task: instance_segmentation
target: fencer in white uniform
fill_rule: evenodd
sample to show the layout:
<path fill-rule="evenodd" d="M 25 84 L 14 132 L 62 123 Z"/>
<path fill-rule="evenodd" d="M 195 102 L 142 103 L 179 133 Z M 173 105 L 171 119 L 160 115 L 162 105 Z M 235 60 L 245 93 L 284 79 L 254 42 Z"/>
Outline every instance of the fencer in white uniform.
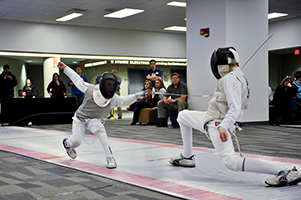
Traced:
<path fill-rule="evenodd" d="M 86 129 L 90 130 L 93 134 L 98 136 L 104 150 L 106 157 L 107 164 L 107 168 L 113 169 L 117 167 L 117 165 L 110 147 L 106 130 L 101 120 L 102 118 L 107 118 L 112 108 L 116 107 L 127 106 L 135 102 L 139 98 L 143 97 L 145 94 L 145 92 L 140 92 L 132 95 L 124 96 L 119 96 L 115 94 L 116 89 L 118 84 L 116 76 L 112 73 L 107 72 L 101 75 L 100 78 L 99 84 L 94 85 L 83 81 L 83 79 L 72 69 L 67 66 L 62 62 L 60 62 L 56 65 L 61 69 L 65 71 L 63 72 L 70 78 L 77 88 L 85 94 L 83 102 L 76 112 L 73 118 L 72 129 L 72 134 L 70 138 L 65 138 L 63 141 L 63 145 L 65 148 L 68 155 L 73 159 L 77 158 L 77 154 L 75 148 L 81 145 Z"/>
<path fill-rule="evenodd" d="M 214 51 L 211 58 L 211 67 L 213 75 L 218 79 L 217 85 L 213 97 L 210 101 L 206 112 L 185 110 L 181 111 L 178 116 L 177 120 L 179 124 L 183 143 L 183 152 L 179 157 L 170 159 L 169 162 L 176 166 L 191 167 L 195 167 L 194 157 L 192 150 L 192 129 L 198 130 L 206 134 L 212 142 L 216 153 L 219 157 L 222 163 L 230 170 L 261 173 L 273 174 L 277 176 L 266 180 L 265 183 L 271 186 L 283 186 L 296 184 L 301 181 L 301 176 L 295 167 L 291 169 L 275 165 L 259 160 L 242 156 L 238 156 L 235 151 L 230 133 L 235 134 L 236 122 L 241 121 L 244 109 L 246 109 L 250 93 L 248 82 L 245 76 L 239 67 L 239 56 L 234 47 L 228 48 L 220 48 Z"/>

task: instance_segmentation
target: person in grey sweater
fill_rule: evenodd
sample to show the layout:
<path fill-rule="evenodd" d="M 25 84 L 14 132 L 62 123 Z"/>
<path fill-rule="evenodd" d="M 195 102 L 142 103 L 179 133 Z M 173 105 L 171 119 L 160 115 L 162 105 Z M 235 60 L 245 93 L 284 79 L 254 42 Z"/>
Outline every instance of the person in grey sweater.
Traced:
<path fill-rule="evenodd" d="M 106 130 L 101 120 L 109 115 L 111 109 L 115 107 L 127 106 L 135 102 L 137 99 L 142 97 L 146 95 L 145 91 L 130 95 L 126 96 L 119 96 L 115 94 L 116 89 L 118 84 L 116 76 L 112 73 L 106 72 L 101 75 L 99 83 L 94 85 L 83 81 L 83 79 L 72 69 L 62 62 L 57 63 L 57 67 L 63 70 L 66 75 L 70 78 L 77 88 L 85 94 L 85 97 L 82 104 L 77 110 L 73 118 L 72 129 L 72 134 L 70 138 L 65 138 L 63 141 L 63 145 L 65 148 L 68 155 L 74 160 L 77 156 L 75 149 L 76 148 L 81 145 L 86 129 L 90 130 L 94 134 L 98 136 L 104 150 L 106 157 L 107 164 L 107 168 L 112 169 L 117 167 L 117 165 L 110 147 Z"/>

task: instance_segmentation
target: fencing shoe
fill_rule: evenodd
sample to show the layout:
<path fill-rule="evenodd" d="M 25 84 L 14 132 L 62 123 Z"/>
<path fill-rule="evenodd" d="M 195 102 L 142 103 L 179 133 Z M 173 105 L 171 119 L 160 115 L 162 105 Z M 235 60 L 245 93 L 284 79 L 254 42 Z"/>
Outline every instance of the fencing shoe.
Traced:
<path fill-rule="evenodd" d="M 192 157 L 186 158 L 182 156 L 184 155 L 180 154 L 180 157 L 176 158 L 171 158 L 169 161 L 169 163 L 175 166 L 191 167 L 195 167 L 195 163 L 194 159 L 195 155 L 190 156 Z"/>
<path fill-rule="evenodd" d="M 265 183 L 270 186 L 278 186 L 278 187 L 290 185 L 294 185 L 299 183 L 300 181 L 301 183 L 301 175 L 296 168 L 297 167 L 293 167 L 293 169 L 286 171 L 280 171 L 276 177 L 272 178 L 266 180 Z"/>
<path fill-rule="evenodd" d="M 67 153 L 70 158 L 75 159 L 77 156 L 77 154 L 74 148 L 68 147 L 67 146 L 67 140 L 69 139 L 65 138 L 63 141 L 63 145 L 66 150 Z"/>
<path fill-rule="evenodd" d="M 107 167 L 109 169 L 113 169 L 117 167 L 117 164 L 114 158 L 115 157 L 108 157 L 106 158 L 107 164 L 106 168 Z"/>

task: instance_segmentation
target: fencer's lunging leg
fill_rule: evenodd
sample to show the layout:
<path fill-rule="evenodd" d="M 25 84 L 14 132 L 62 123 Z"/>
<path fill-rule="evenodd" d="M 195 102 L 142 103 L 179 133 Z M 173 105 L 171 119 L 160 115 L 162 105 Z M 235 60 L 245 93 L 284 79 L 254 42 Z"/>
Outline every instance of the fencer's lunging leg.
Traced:
<path fill-rule="evenodd" d="M 109 145 L 109 141 L 107 136 L 105 128 L 100 119 L 92 119 L 88 122 L 87 127 L 87 129 L 91 131 L 94 134 L 98 136 L 101 143 L 103 147 L 106 157 L 113 157 L 113 155 L 111 149 Z"/>

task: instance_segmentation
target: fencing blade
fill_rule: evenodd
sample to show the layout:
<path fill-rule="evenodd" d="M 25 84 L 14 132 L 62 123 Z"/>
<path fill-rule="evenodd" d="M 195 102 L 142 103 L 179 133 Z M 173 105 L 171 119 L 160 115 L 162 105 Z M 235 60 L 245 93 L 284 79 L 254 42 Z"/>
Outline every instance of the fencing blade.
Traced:
<path fill-rule="evenodd" d="M 274 35 L 272 34 L 273 35 L 269 36 L 270 37 L 261 44 L 261 45 L 252 55 L 242 67 L 241 69 L 243 69 L 247 64 L 255 55 L 262 47 L 263 46 L 264 46 L 267 41 L 271 39 L 270 38 Z"/>
<path fill-rule="evenodd" d="M 182 96 L 183 94 L 168 93 L 160 92 L 153 92 L 151 93 L 162 95 L 177 96 Z M 205 98 L 213 96 L 213 94 L 211 95 L 200 95 L 188 94 L 190 95 L 186 95 L 184 96 L 197 97 L 201 97 Z"/>

